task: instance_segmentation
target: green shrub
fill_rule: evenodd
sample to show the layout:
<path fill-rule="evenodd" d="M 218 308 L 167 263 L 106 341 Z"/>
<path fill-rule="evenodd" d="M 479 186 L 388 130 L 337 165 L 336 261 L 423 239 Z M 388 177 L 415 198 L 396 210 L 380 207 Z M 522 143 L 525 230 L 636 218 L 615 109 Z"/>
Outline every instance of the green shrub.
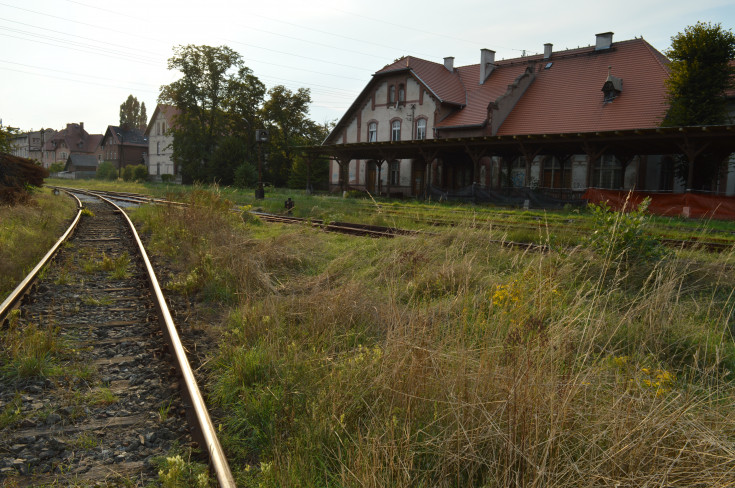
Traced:
<path fill-rule="evenodd" d="M 106 161 L 99 164 L 97 169 L 96 176 L 97 179 L 106 180 L 115 180 L 118 176 L 118 169 L 113 162 Z"/>
<path fill-rule="evenodd" d="M 234 186 L 242 188 L 252 187 L 256 185 L 258 180 L 258 175 L 257 170 L 251 163 L 244 163 L 236 168 L 234 176 Z"/>
<path fill-rule="evenodd" d="M 588 245 L 598 253 L 615 261 L 649 261 L 659 259 L 663 256 L 663 249 L 660 243 L 645 231 L 650 218 L 647 212 L 651 199 L 646 197 L 635 209 L 628 211 L 628 200 L 621 211 L 613 211 L 605 201 L 599 204 L 590 204 L 589 208 L 593 216 L 595 230 L 587 240 Z"/>
<path fill-rule="evenodd" d="M 148 171 L 145 165 L 141 164 L 133 167 L 133 174 L 134 180 L 143 182 L 148 180 Z"/>
<path fill-rule="evenodd" d="M 65 164 L 60 162 L 56 162 L 52 164 L 51 164 L 48 169 L 50 173 L 57 173 L 63 171 L 65 167 Z"/>
<path fill-rule="evenodd" d="M 125 166 L 122 171 L 122 177 L 124 181 L 133 181 L 134 179 L 134 167 L 132 166 Z"/>

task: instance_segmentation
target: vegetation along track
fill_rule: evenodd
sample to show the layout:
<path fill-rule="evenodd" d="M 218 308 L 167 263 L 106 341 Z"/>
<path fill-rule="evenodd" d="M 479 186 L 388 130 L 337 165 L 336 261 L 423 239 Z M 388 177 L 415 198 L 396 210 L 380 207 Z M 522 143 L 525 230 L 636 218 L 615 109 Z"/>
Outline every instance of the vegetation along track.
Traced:
<path fill-rule="evenodd" d="M 84 481 L 143 485 L 159 478 L 154 459 L 168 453 L 175 446 L 190 446 L 193 435 L 208 456 L 221 486 L 235 486 L 195 382 L 156 280 L 146 256 L 139 251 L 139 240 L 123 211 L 94 197 L 83 195 L 85 210 L 72 238 L 62 245 L 53 262 L 46 265 L 18 308 L 8 312 L 10 297 L 0 308 L 4 354 L 0 376 L 0 481 L 3 486 L 33 486 Z M 191 429 L 184 416 L 195 419 Z"/>

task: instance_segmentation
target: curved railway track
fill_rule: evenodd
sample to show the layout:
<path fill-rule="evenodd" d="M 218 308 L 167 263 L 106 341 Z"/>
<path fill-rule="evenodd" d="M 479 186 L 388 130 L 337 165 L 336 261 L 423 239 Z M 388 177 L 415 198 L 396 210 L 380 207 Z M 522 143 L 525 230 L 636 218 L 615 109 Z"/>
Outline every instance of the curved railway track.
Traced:
<path fill-rule="evenodd" d="M 143 486 L 159 478 L 153 459 L 168 453 L 172 446 L 198 445 L 222 487 L 236 486 L 226 461 L 153 270 L 132 223 L 119 207 L 95 197 L 81 195 L 85 207 L 94 215 L 82 215 L 81 207 L 67 233 L 0 307 L 3 340 L 10 361 L 0 380 L 0 484 L 7 486 L 69 485 L 79 482 Z M 24 355 L 29 347 L 46 348 L 28 360 Z"/>

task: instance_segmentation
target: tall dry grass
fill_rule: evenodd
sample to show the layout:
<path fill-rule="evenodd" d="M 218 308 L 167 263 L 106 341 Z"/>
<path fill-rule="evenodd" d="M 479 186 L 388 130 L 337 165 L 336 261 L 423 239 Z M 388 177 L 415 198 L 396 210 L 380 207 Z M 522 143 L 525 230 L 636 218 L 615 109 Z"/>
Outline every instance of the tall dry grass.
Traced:
<path fill-rule="evenodd" d="M 65 230 L 64 224 L 74 216 L 75 201 L 65 195 L 54 196 L 49 189 L 41 189 L 34 193 L 29 203 L 13 206 L 0 206 L 0 302 L 4 299 L 36 264 Z"/>
<path fill-rule="evenodd" d="M 436 235 L 379 241 L 321 234 L 307 230 L 253 225 L 211 208 L 160 210 L 164 218 L 149 216 L 155 235 L 174 235 L 165 242 L 207 278 L 189 291 L 202 297 L 213 280 L 229 290 L 219 352 L 211 363 L 211 398 L 222 411 L 223 439 L 242 486 L 727 486 L 735 484 L 735 424 L 731 371 L 734 366 L 732 254 L 713 261 L 691 252 L 675 252 L 653 260 L 618 260 L 586 248 L 542 254 L 509 249 L 490 242 L 487 231 L 461 227 Z"/>

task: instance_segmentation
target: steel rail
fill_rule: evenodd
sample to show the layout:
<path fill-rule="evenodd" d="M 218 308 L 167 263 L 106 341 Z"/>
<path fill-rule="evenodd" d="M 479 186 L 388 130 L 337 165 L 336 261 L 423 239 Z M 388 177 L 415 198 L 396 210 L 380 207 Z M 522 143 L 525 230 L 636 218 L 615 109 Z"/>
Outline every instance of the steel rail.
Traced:
<path fill-rule="evenodd" d="M 68 192 L 77 202 L 77 213 L 72 222 L 64 233 L 31 271 L 0 305 L 0 324 L 2 324 L 11 310 L 18 304 L 20 300 L 33 284 L 41 270 L 52 258 L 58 249 L 71 235 L 75 229 L 81 217 L 82 207 L 81 201 L 73 194 Z"/>
<path fill-rule="evenodd" d="M 125 212 L 112 201 L 104 197 L 95 195 L 99 198 L 114 206 L 126 220 L 139 249 L 147 271 L 147 278 L 156 298 L 155 303 L 163 324 L 162 330 L 168 341 L 175 358 L 177 367 L 184 380 L 186 394 L 194 411 L 195 420 L 199 431 L 194 433 L 201 438 L 206 449 L 211 467 L 217 478 L 220 488 L 236 488 L 235 482 L 204 401 L 184 349 L 153 268 L 140 238 L 132 222 Z"/>

